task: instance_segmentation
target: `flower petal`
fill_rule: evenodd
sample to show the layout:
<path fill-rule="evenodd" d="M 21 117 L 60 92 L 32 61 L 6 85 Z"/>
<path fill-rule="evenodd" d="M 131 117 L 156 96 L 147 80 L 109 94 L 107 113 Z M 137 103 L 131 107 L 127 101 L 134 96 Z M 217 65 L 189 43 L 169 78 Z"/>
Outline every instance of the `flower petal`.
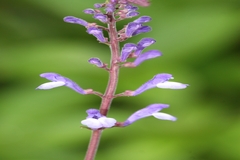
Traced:
<path fill-rule="evenodd" d="M 157 50 L 151 50 L 149 51 L 148 51 L 144 53 L 139 55 L 134 62 L 134 65 L 137 66 L 143 62 L 143 61 L 154 58 L 161 56 L 161 52 Z"/>
<path fill-rule="evenodd" d="M 113 118 L 102 117 L 97 120 L 102 124 L 102 126 L 105 128 L 109 128 L 114 126 L 117 121 Z"/>
<path fill-rule="evenodd" d="M 91 34 L 97 38 L 97 40 L 103 43 L 107 42 L 106 41 L 105 37 L 104 37 L 102 29 L 100 29 L 96 27 L 89 27 L 87 30 L 88 33 Z"/>
<path fill-rule="evenodd" d="M 87 14 L 94 14 L 95 12 L 95 10 L 94 9 L 88 8 L 89 9 L 85 9 L 83 12 Z"/>
<path fill-rule="evenodd" d="M 95 57 L 91 58 L 87 61 L 90 63 L 95 65 L 100 68 L 104 66 L 104 65 L 100 59 Z"/>
<path fill-rule="evenodd" d="M 158 119 L 164 120 L 168 120 L 175 121 L 177 120 L 177 118 L 173 116 L 166 113 L 165 113 L 158 112 L 154 113 L 151 115 Z"/>
<path fill-rule="evenodd" d="M 96 119 L 92 118 L 88 118 L 86 119 L 81 121 L 81 125 L 82 124 L 88 127 L 89 128 L 94 129 L 92 130 L 97 129 L 98 129 L 103 127 L 101 123 Z"/>
<path fill-rule="evenodd" d="M 120 58 L 121 62 L 125 62 L 129 55 L 135 50 L 136 50 L 136 44 L 130 43 L 126 43 L 123 47 L 121 53 L 121 57 Z"/>
<path fill-rule="evenodd" d="M 86 111 L 88 115 L 87 118 L 91 118 L 98 119 L 102 117 L 103 117 L 99 111 L 100 110 L 94 109 L 89 109 Z"/>
<path fill-rule="evenodd" d="M 130 22 L 127 26 L 126 29 L 126 36 L 128 37 L 132 37 L 133 33 L 141 27 L 143 26 L 139 23 Z"/>
<path fill-rule="evenodd" d="M 133 32 L 132 35 L 133 36 L 143 33 L 149 32 L 153 29 L 149 26 L 142 26 L 140 27 Z"/>
<path fill-rule="evenodd" d="M 159 83 L 157 85 L 158 88 L 171 89 L 183 89 L 187 87 L 188 86 L 190 85 L 186 84 L 183 84 L 178 82 L 174 82 L 166 81 L 167 82 Z"/>
<path fill-rule="evenodd" d="M 145 23 L 146 23 L 152 20 L 153 19 L 149 16 L 142 16 L 137 19 L 132 22 L 138 23 L 142 23 L 140 24 Z"/>
<path fill-rule="evenodd" d="M 151 38 L 143 38 L 138 42 L 137 47 L 137 51 L 136 49 L 135 53 L 137 56 L 140 55 L 140 54 L 144 48 L 145 48 L 155 43 L 157 41 L 155 39 Z"/>
<path fill-rule="evenodd" d="M 140 110 L 139 110 L 131 115 L 124 123 L 124 127 L 125 126 L 129 125 L 138 120 L 145 117 L 152 116 L 152 114 L 160 111 L 161 109 L 169 107 L 169 105 L 167 104 L 152 104 L 148 106 Z"/>
<path fill-rule="evenodd" d="M 40 77 L 42 77 L 54 82 L 58 82 L 60 81 L 65 83 L 65 87 L 66 86 L 70 88 L 81 94 L 86 94 L 84 90 L 74 82 L 71 80 L 56 73 L 54 73 L 48 72 L 50 73 L 46 73 L 40 74 Z"/>
<path fill-rule="evenodd" d="M 105 23 L 109 22 L 108 21 L 108 19 L 106 15 L 102 13 L 95 13 L 93 17 L 96 19 L 97 19 L 102 22 Z"/>
<path fill-rule="evenodd" d="M 64 21 L 68 23 L 71 23 L 78 24 L 82 25 L 86 27 L 88 24 L 89 23 L 84 20 L 79 18 L 77 18 L 73 16 L 66 16 L 68 17 L 64 17 Z"/>
<path fill-rule="evenodd" d="M 65 84 L 65 82 L 59 81 L 57 82 L 48 82 L 41 85 L 36 88 L 37 89 L 42 89 L 47 90 L 45 89 L 50 89 L 62 86 L 66 85 Z"/>
<path fill-rule="evenodd" d="M 127 18 L 131 18 L 139 15 L 139 12 L 135 11 L 131 11 L 127 13 L 126 16 Z"/>
<path fill-rule="evenodd" d="M 133 96 L 135 96 L 142 93 L 143 92 L 149 89 L 154 88 L 155 88 L 158 83 L 162 83 L 166 81 L 168 81 L 168 80 L 173 78 L 171 74 L 161 73 L 163 74 L 158 74 L 156 75 L 150 80 L 145 83 L 136 90 L 134 91 Z"/>

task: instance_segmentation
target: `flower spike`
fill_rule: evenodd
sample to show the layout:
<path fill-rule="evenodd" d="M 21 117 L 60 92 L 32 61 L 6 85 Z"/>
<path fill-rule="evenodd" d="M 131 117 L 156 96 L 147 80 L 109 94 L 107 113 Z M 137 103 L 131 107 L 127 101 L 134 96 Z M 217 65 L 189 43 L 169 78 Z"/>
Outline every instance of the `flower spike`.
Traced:
<path fill-rule="evenodd" d="M 56 73 L 42 73 L 44 74 L 40 74 L 40 77 L 46 78 L 47 79 L 53 82 L 48 82 L 41 85 L 36 88 L 37 89 L 41 89 L 45 90 L 46 89 L 50 89 L 55 88 L 60 86 L 64 86 L 64 85 L 72 89 L 81 94 L 87 94 L 87 90 L 84 90 L 74 82 L 71 80 Z"/>
<path fill-rule="evenodd" d="M 167 120 L 176 121 L 177 118 L 168 114 L 159 112 L 161 110 L 164 108 L 166 108 L 170 106 L 167 104 L 152 104 L 142 109 L 137 111 L 130 116 L 123 124 L 123 126 L 127 126 L 138 120 L 146 117 L 153 116 L 158 119 Z"/>

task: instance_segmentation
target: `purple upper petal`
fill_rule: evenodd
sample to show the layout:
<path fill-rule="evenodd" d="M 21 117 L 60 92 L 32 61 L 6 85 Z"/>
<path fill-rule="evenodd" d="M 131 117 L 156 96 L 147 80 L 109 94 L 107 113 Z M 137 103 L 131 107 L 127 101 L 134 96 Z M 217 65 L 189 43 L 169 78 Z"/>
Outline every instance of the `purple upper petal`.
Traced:
<path fill-rule="evenodd" d="M 100 21 L 104 23 L 107 23 L 108 21 L 108 19 L 106 15 L 101 13 L 96 13 L 95 15 L 94 13 L 94 18 L 99 20 Z"/>
<path fill-rule="evenodd" d="M 138 35 L 139 34 L 149 32 L 153 29 L 152 28 L 148 26 L 142 26 L 140 27 L 132 33 L 132 36 Z"/>
<path fill-rule="evenodd" d="M 93 118 L 98 119 L 102 117 L 103 117 L 99 111 L 100 110 L 94 109 L 89 109 L 86 111 L 88 115 L 87 118 Z"/>
<path fill-rule="evenodd" d="M 152 18 L 148 16 L 142 16 L 137 19 L 132 22 L 138 23 L 142 23 L 140 24 L 145 23 L 146 23 L 150 21 L 151 21 Z"/>
<path fill-rule="evenodd" d="M 126 4 L 124 8 L 128 10 L 129 11 L 137 11 L 138 9 L 138 7 L 128 4 Z"/>
<path fill-rule="evenodd" d="M 88 33 L 91 34 L 97 38 L 97 40 L 103 43 L 107 42 L 106 41 L 105 37 L 104 37 L 102 29 L 101 29 L 94 27 L 89 27 L 87 30 Z"/>
<path fill-rule="evenodd" d="M 124 45 L 121 52 L 121 57 L 120 58 L 121 62 L 127 61 L 126 60 L 131 53 L 135 50 L 136 50 L 136 44 L 130 43 L 128 43 Z"/>
<path fill-rule="evenodd" d="M 100 115 L 102 114 L 98 111 L 100 110 L 94 109 L 89 109 L 86 111 L 88 115 L 86 119 L 81 121 L 82 124 L 87 126 L 89 128 L 93 129 L 93 130 L 101 128 L 109 128 L 114 126 L 117 121 L 115 119 L 106 117 L 107 116 Z"/>
<path fill-rule="evenodd" d="M 131 18 L 139 15 L 139 12 L 135 11 L 131 11 L 127 13 L 126 16 L 127 18 Z"/>
<path fill-rule="evenodd" d="M 137 45 L 137 51 L 136 49 L 135 53 L 137 56 L 140 55 L 140 54 L 144 48 L 145 48 L 155 43 L 157 41 L 155 39 L 151 38 L 144 38 L 140 40 Z"/>
<path fill-rule="evenodd" d="M 84 90 L 74 82 L 71 80 L 56 73 L 44 73 L 39 75 L 41 76 L 39 77 L 42 77 L 54 82 L 56 82 L 60 81 L 65 83 L 65 87 L 66 86 L 72 89 L 81 94 L 86 94 Z"/>
<path fill-rule="evenodd" d="M 99 3 L 95 3 L 94 6 L 96 8 L 102 8 L 103 5 Z"/>
<path fill-rule="evenodd" d="M 161 56 L 161 52 L 157 50 L 150 50 L 144 53 L 139 55 L 133 63 L 136 67 L 137 66 L 143 62 L 144 61 L 150 59 L 155 58 L 159 56 Z"/>
<path fill-rule="evenodd" d="M 104 65 L 100 59 L 98 58 L 91 58 L 87 61 L 90 63 L 96 65 L 96 66 L 101 68 L 101 67 L 105 66 Z"/>
<path fill-rule="evenodd" d="M 138 23 L 131 22 L 127 25 L 126 30 L 126 36 L 128 37 L 132 37 L 133 33 L 141 27 L 142 27 L 142 25 Z"/>
<path fill-rule="evenodd" d="M 83 12 L 87 14 L 94 14 L 95 12 L 95 10 L 94 9 L 88 8 L 89 9 L 85 9 Z"/>
<path fill-rule="evenodd" d="M 88 21 L 87 23 L 86 21 L 79 18 L 78 18 L 71 16 L 66 16 L 68 17 L 64 17 L 64 21 L 68 23 L 71 23 L 78 24 L 82 25 L 86 27 L 88 25 Z"/>
<path fill-rule="evenodd" d="M 169 79 L 173 78 L 171 74 L 161 73 L 163 74 L 158 74 L 156 75 L 150 80 L 145 83 L 136 90 L 134 92 L 132 96 L 136 96 L 136 95 L 140 94 L 145 91 L 152 88 L 155 88 L 158 83 L 161 83 L 169 80 Z"/>
<path fill-rule="evenodd" d="M 167 104 L 152 104 L 148 106 L 140 110 L 139 110 L 131 115 L 124 123 L 124 127 L 125 126 L 129 125 L 138 120 L 142 118 L 149 117 L 147 116 L 152 116 L 152 114 L 158 112 L 164 108 L 166 108 L 170 106 Z"/>

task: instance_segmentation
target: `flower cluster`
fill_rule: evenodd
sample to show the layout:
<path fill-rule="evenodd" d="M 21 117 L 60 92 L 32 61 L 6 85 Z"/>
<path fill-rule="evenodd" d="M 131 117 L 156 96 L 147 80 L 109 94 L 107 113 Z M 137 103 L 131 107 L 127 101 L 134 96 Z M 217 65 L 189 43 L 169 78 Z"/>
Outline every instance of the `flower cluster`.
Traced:
<path fill-rule="evenodd" d="M 159 111 L 170 106 L 167 104 L 152 104 L 135 112 L 123 122 L 118 122 L 113 118 L 109 118 L 99 110 L 95 109 L 88 109 L 87 112 L 88 115 L 85 120 L 82 120 L 81 123 L 88 128 L 94 130 L 115 127 L 125 127 L 140 119 L 147 117 L 152 116 L 158 119 L 176 121 L 175 117 L 168 114 L 159 112 Z M 131 3 L 143 6 L 148 6 L 149 4 L 148 0 L 110 0 L 105 3 L 98 3 L 94 5 L 94 8 L 87 8 L 83 13 L 92 15 L 94 19 L 99 20 L 102 24 L 108 25 L 112 23 L 112 21 L 117 22 L 129 18 L 135 17 L 139 15 L 138 8 Z M 117 57 L 118 58 L 111 62 L 116 62 L 112 65 L 118 65 L 118 67 L 137 67 L 143 62 L 150 59 L 159 57 L 163 54 L 157 50 L 152 50 L 144 51 L 148 46 L 153 45 L 156 41 L 155 39 L 148 37 L 146 38 L 142 38 L 137 44 L 129 43 L 125 43 Z M 136 96 L 144 92 L 149 89 L 157 87 L 157 88 L 170 89 L 182 89 L 187 88 L 188 84 L 170 81 L 174 77 L 170 74 L 166 73 L 161 73 L 156 75 L 145 83 L 135 90 L 127 90 L 124 92 L 113 96 L 112 99 L 121 96 Z M 56 73 L 44 73 L 39 76 L 51 81 L 38 86 L 37 89 L 50 89 L 62 86 L 66 86 L 83 95 L 90 94 L 95 94 L 103 98 L 103 94 L 96 92 L 91 89 L 83 89 L 73 81 Z M 117 31 L 117 36 L 116 43 L 122 42 L 130 38 L 139 34 L 148 32 L 152 30 L 150 26 L 144 25 L 148 22 L 152 20 L 152 18 L 148 16 L 141 16 L 124 26 L 121 30 Z M 64 18 L 64 22 L 77 24 L 85 27 L 88 34 L 93 35 L 99 42 L 107 45 L 111 45 L 110 37 L 105 37 L 103 31 L 109 33 L 109 28 L 93 23 L 88 22 L 80 18 L 68 16 Z M 111 75 L 111 67 L 109 67 L 98 58 L 96 57 L 92 57 L 87 61 L 91 64 L 95 65 L 96 67 L 106 69 Z M 128 62 L 128 58 L 135 58 L 133 62 Z"/>

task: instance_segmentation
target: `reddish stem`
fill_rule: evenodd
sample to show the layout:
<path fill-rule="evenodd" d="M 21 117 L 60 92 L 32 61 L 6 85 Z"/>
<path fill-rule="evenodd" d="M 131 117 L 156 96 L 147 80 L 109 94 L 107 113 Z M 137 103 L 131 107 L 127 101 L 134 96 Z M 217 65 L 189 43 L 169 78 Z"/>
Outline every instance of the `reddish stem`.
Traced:
<path fill-rule="evenodd" d="M 118 61 L 120 53 L 119 47 L 118 34 L 116 28 L 116 22 L 112 12 L 111 15 L 109 12 L 109 16 L 110 22 L 108 25 L 110 43 L 111 57 L 111 62 L 109 70 L 109 79 L 107 87 L 105 93 L 102 97 L 102 100 L 100 108 L 100 112 L 101 114 L 106 116 L 110 108 L 112 100 L 113 100 L 118 81 L 119 68 Z M 102 130 L 94 130 L 93 132 L 92 130 L 92 135 L 85 158 L 85 160 L 94 160 L 95 155 L 97 151 L 101 136 Z"/>

